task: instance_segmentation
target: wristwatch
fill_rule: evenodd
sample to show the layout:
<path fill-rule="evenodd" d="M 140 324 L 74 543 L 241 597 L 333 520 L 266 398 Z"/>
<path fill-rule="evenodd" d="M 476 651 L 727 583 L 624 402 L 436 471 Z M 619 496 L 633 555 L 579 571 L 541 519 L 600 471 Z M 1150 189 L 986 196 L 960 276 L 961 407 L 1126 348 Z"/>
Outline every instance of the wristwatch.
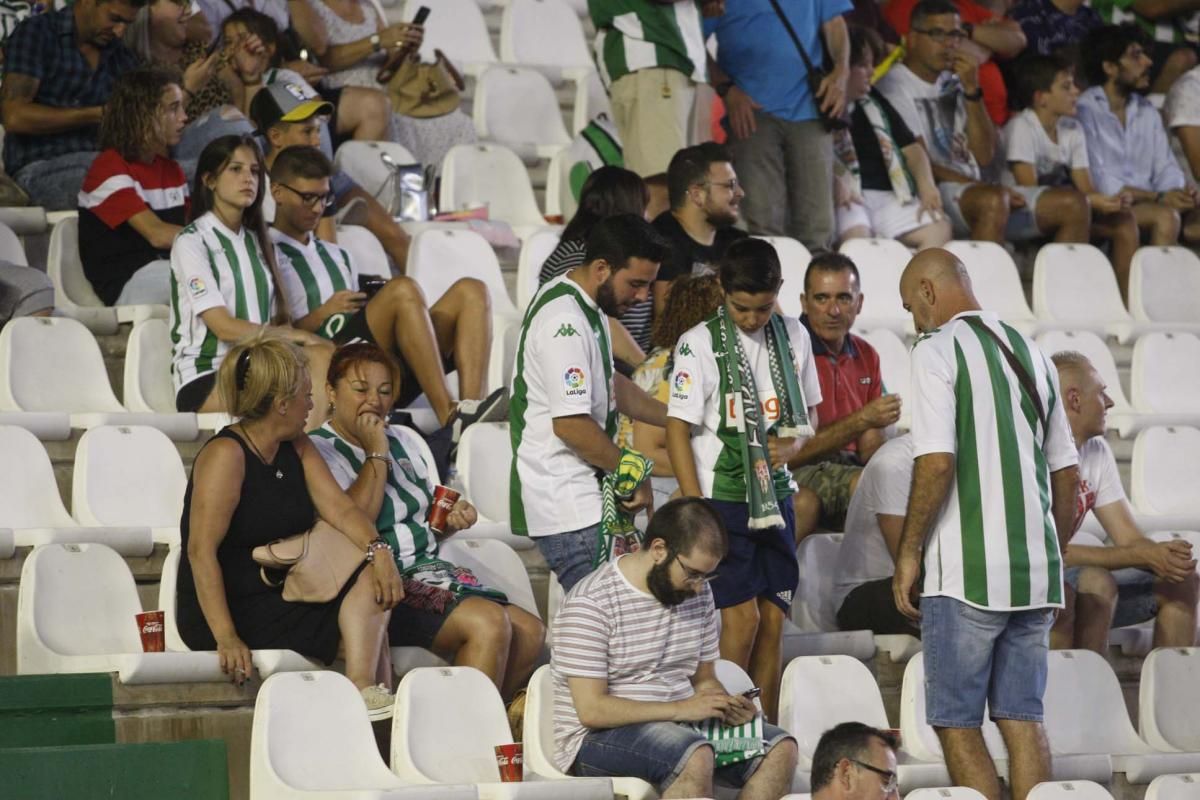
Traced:
<path fill-rule="evenodd" d="M 373 50 L 376 52 L 380 51 L 382 46 L 380 34 L 376 33 L 369 36 L 369 41 L 372 46 Z"/>
<path fill-rule="evenodd" d="M 982 100 L 983 95 L 983 91 L 981 87 L 978 87 L 975 91 L 970 93 L 964 92 L 963 96 L 966 101 L 971 102 Z"/>
<path fill-rule="evenodd" d="M 713 86 L 714 91 L 718 96 L 723 98 L 734 85 L 734 81 L 730 80 L 725 81 Z"/>

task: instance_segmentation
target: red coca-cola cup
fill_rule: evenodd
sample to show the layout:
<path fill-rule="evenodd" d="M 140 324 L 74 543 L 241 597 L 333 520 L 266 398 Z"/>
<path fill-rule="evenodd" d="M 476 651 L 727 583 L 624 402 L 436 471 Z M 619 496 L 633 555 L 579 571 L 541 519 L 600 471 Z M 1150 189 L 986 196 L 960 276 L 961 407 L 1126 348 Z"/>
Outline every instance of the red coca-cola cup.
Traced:
<path fill-rule="evenodd" d="M 458 492 L 445 486 L 436 485 L 433 495 L 433 500 L 428 513 L 428 524 L 431 529 L 440 534 L 446 532 L 447 518 L 460 496 Z"/>
<path fill-rule="evenodd" d="M 165 652 L 165 629 L 164 612 L 160 610 L 137 613 L 136 619 L 144 652 Z"/>
<path fill-rule="evenodd" d="M 523 745 L 519 743 L 496 745 L 494 749 L 502 782 L 523 782 Z"/>

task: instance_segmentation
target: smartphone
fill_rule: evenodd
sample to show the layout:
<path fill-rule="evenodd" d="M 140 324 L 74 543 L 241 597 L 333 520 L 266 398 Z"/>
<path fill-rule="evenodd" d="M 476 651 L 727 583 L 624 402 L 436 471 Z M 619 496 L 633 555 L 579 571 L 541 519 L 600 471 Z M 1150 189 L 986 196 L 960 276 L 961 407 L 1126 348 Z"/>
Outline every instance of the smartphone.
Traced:
<path fill-rule="evenodd" d="M 359 275 L 358 280 L 359 290 L 367 295 L 368 300 L 387 284 L 387 279 L 380 276 L 372 275 Z"/>
<path fill-rule="evenodd" d="M 429 7 L 425 6 L 418 7 L 418 9 L 411 23 L 419 26 L 424 24 L 431 11 Z"/>
<path fill-rule="evenodd" d="M 754 687 L 750 689 L 743 692 L 742 696 L 748 699 L 754 699 L 760 696 L 762 691 L 760 687 Z"/>

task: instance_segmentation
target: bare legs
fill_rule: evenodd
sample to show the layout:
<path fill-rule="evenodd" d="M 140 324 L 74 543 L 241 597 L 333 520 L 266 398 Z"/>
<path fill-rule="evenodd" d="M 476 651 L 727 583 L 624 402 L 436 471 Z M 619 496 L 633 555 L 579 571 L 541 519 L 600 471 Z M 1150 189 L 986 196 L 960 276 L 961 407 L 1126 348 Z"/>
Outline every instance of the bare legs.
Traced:
<path fill-rule="evenodd" d="M 380 677 L 380 665 L 384 663 L 383 653 L 388 621 L 391 615 L 390 610 L 383 610 L 376 601 L 370 574 L 365 569 L 359 575 L 354 585 L 346 595 L 339 610 L 338 623 L 341 636 L 341 649 L 346 665 L 346 675 L 360 690 L 381 682 L 390 687 L 392 671 L 388 667 Z"/>
<path fill-rule="evenodd" d="M 432 647 L 433 652 L 458 666 L 469 666 L 480 670 L 494 682 L 506 702 L 521 687 L 526 684 L 541 650 L 546 630 L 537 618 L 514 605 L 506 606 L 478 597 L 467 597 L 452 611 L 435 638 Z"/>
<path fill-rule="evenodd" d="M 783 610 L 766 598 L 760 597 L 721 610 L 722 626 L 720 641 L 721 657 L 734 662 L 749 673 L 756 686 L 762 689 L 761 701 L 767 720 L 773 722 L 777 716 L 779 687 L 781 671 L 781 638 L 785 616 Z"/>

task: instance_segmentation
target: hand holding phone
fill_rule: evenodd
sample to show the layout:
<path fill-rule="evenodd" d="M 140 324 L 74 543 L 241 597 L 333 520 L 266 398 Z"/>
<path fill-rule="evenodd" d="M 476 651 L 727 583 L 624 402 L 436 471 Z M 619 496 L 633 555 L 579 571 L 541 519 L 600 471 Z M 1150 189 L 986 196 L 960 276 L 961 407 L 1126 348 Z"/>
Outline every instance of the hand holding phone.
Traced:
<path fill-rule="evenodd" d="M 754 687 L 750 689 L 742 692 L 742 697 L 753 700 L 760 696 L 762 691 L 760 687 Z"/>

